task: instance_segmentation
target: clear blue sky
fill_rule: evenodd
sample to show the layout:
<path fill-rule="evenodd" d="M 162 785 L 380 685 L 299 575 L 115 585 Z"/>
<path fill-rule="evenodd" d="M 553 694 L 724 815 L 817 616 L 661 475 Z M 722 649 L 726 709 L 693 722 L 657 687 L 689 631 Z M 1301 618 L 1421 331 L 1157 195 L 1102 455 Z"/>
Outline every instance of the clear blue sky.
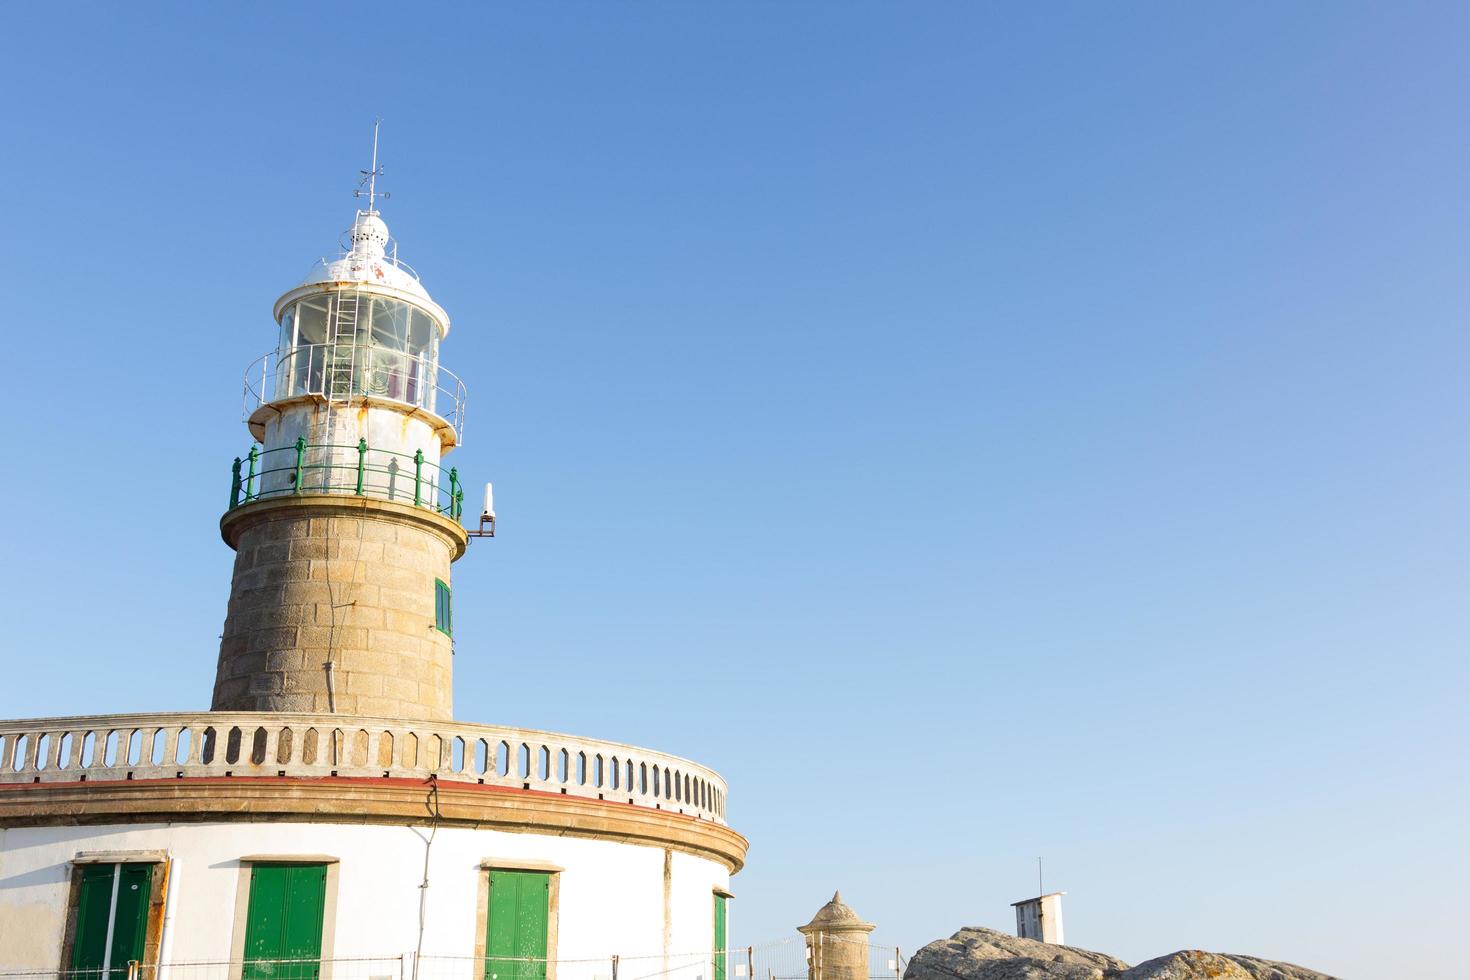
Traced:
<path fill-rule="evenodd" d="M 232 459 L 250 444 L 239 417 L 241 370 L 275 342 L 269 307 L 347 227 L 374 115 L 382 115 L 387 221 L 455 325 L 442 357 L 472 388 L 460 472 L 496 482 L 503 533 L 456 566 L 458 716 L 626 740 L 693 756 L 728 776 L 733 823 L 753 841 L 732 919 L 738 943 L 789 936 L 836 888 L 906 950 L 971 923 L 1011 929 L 1010 902 L 1033 893 L 1037 854 L 1067 897 L 1068 939 L 1134 960 L 1188 946 L 1257 953 L 1359 978 L 1449 977 L 1463 965 L 1438 951 L 1470 916 L 1466 715 L 1470 525 L 1466 525 L 1470 266 L 1470 13 L 1463 4 L 584 4 L 502 6 L 10 5 L 0 46 L 0 180 L 11 443 L 0 457 L 2 717 L 206 707 L 233 556 L 216 535 Z"/>

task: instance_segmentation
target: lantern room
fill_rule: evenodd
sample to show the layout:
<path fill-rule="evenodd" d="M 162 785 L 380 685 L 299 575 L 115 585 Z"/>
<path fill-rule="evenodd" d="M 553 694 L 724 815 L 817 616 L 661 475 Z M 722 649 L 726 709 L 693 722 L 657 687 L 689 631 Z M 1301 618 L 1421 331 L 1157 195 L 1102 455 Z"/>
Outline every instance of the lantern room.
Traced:
<path fill-rule="evenodd" d="M 336 258 L 318 260 L 304 279 L 274 303 L 275 347 L 246 369 L 244 419 L 259 446 L 243 457 L 242 483 L 231 504 L 281 493 L 337 492 L 423 499 L 459 492 L 453 482 L 438 470 L 443 455 L 461 442 L 466 387 L 439 363 L 440 346 L 449 329 L 449 315 L 430 297 L 414 270 L 402 261 L 379 212 L 359 209 Z M 410 470 L 414 473 L 412 495 L 404 483 Z"/>

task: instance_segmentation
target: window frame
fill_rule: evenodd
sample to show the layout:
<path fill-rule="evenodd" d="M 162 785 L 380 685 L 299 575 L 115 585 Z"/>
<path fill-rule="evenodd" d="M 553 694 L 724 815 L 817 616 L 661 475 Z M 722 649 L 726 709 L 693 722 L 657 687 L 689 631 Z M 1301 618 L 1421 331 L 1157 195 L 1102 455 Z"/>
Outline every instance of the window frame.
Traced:
<path fill-rule="evenodd" d="M 443 580 L 435 577 L 435 629 L 452 639 L 453 635 L 452 610 L 452 591 L 450 585 Z"/>

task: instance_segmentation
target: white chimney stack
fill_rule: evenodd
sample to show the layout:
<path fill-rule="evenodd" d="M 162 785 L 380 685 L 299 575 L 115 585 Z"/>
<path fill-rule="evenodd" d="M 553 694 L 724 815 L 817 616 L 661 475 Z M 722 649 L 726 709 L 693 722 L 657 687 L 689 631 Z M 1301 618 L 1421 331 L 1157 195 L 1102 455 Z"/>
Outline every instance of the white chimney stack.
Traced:
<path fill-rule="evenodd" d="M 482 515 L 482 519 L 493 519 L 495 516 L 493 494 L 493 484 L 489 482 L 485 483 L 484 501 Z"/>

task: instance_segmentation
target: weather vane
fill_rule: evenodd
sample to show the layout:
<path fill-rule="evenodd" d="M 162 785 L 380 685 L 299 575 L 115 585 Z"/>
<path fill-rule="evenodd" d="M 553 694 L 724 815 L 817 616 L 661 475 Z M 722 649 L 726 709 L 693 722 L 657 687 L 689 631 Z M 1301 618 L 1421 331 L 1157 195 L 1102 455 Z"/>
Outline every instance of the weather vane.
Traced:
<path fill-rule="evenodd" d="M 358 189 L 354 191 L 354 198 L 361 198 L 366 197 L 368 201 L 368 212 L 373 213 L 376 198 L 390 199 L 391 194 L 385 191 L 379 195 L 376 191 L 376 177 L 383 175 L 383 169 L 379 167 L 377 160 L 379 128 L 382 120 L 378 117 L 374 122 L 374 132 L 371 170 L 359 171 L 362 176 Z"/>

